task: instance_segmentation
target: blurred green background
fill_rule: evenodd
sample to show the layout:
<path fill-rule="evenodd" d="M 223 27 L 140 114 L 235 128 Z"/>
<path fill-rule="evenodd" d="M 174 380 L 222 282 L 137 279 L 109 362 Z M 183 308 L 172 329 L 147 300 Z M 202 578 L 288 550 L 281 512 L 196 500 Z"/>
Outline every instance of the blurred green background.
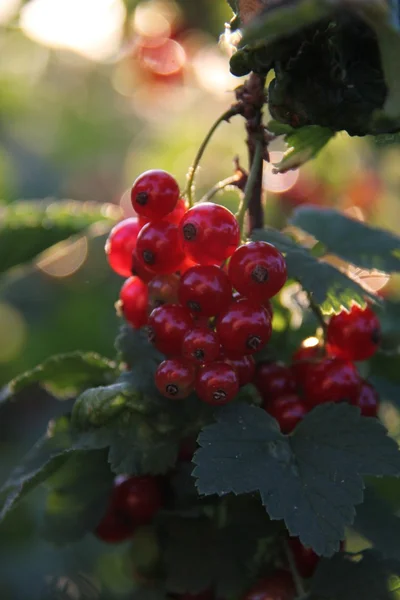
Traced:
<path fill-rule="evenodd" d="M 132 214 L 127 193 L 132 181 L 144 170 L 155 168 L 170 170 L 184 188 L 186 172 L 208 127 L 231 104 L 233 89 L 241 82 L 229 74 L 229 56 L 217 42 L 232 14 L 225 0 L 54 0 L 0 0 L 0 228 L 3 209 L 19 200 L 50 199 L 114 204 L 124 217 Z M 103 248 L 108 231 L 104 225 L 42 254 L 34 263 L 18 267 L 0 277 L 0 385 L 54 353 L 89 349 L 113 358 L 113 342 L 119 324 L 113 306 L 122 282 L 107 266 Z M 275 175 L 269 165 L 265 164 L 266 221 L 281 228 L 291 210 L 303 202 L 334 206 L 400 234 L 400 148 L 395 144 L 378 144 L 370 139 L 352 139 L 341 133 L 310 165 L 284 175 Z M 100 576 L 105 597 L 126 597 L 133 583 L 123 552 L 105 550 L 99 559 L 99 542 L 92 540 L 58 552 L 38 537 L 37 511 L 44 497 L 40 491 L 11 516 L 0 530 L 0 600 L 47 598 L 98 598 L 96 585 L 70 582 L 64 596 L 59 578 L 82 572 L 97 557 L 90 570 Z M 0 411 L 0 474 L 6 476 L 13 461 L 33 442 L 51 416 L 66 409 L 40 390 L 28 391 L 17 404 Z M 198 177 L 198 196 L 232 173 L 235 155 L 247 166 L 243 122 L 236 120 L 220 128 L 205 156 Z M 396 298 L 399 284 L 375 274 L 359 273 L 360 277 Z M 233 208 L 238 198 L 230 191 L 220 201 Z M 283 149 L 281 141 L 273 144 L 272 160 L 278 159 Z M 45 586 L 53 590 L 46 597 Z"/>

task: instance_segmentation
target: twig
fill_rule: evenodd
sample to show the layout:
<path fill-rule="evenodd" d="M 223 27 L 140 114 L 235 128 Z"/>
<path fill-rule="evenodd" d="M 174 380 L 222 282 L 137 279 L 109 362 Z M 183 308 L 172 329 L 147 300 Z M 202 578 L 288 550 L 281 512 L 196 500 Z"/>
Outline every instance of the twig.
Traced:
<path fill-rule="evenodd" d="M 300 600 L 306 597 L 306 593 L 304 588 L 303 581 L 301 577 L 298 572 L 293 555 L 292 551 L 286 538 L 283 542 L 284 548 L 288 561 L 290 570 L 292 575 L 296 590 L 296 594 Z"/>
<path fill-rule="evenodd" d="M 256 145 L 255 152 L 245 190 L 245 194 L 241 201 L 238 212 L 236 216 L 239 226 L 241 234 L 241 239 L 245 238 L 244 231 L 244 227 L 246 211 L 248 210 L 251 200 L 253 199 L 255 190 L 257 189 L 260 169 L 260 163 L 262 168 L 262 160 L 263 146 L 261 141 L 258 141 Z"/>
<path fill-rule="evenodd" d="M 319 324 L 322 329 L 324 337 L 324 341 L 326 341 L 327 325 L 324 318 L 323 314 L 320 308 L 314 301 L 311 293 L 307 292 L 307 296 L 309 304 L 309 306 L 311 310 L 314 314 Z"/>

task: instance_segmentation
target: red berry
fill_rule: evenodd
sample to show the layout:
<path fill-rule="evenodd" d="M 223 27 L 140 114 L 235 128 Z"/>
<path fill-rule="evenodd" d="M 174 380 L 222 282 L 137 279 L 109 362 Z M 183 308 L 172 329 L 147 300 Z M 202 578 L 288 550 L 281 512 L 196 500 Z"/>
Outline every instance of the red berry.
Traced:
<path fill-rule="evenodd" d="M 179 225 L 184 215 L 187 211 L 187 204 L 183 198 L 179 198 L 174 210 L 165 216 L 165 220 L 172 224 Z"/>
<path fill-rule="evenodd" d="M 220 314 L 216 322 L 216 329 L 226 355 L 234 357 L 253 354 L 261 350 L 263 346 L 267 343 L 272 333 L 271 319 L 265 308 L 261 305 L 257 305 L 246 299 L 242 299 L 231 304 L 227 310 Z"/>
<path fill-rule="evenodd" d="M 287 434 L 291 432 L 295 427 L 304 417 L 307 413 L 308 409 L 302 399 L 297 394 L 292 394 L 273 398 L 270 400 L 264 402 L 263 407 L 269 414 L 275 418 L 279 425 L 282 433 Z"/>
<path fill-rule="evenodd" d="M 130 277 L 123 285 L 120 292 L 120 300 L 117 306 L 118 306 L 127 322 L 131 324 L 134 328 L 138 329 L 147 324 L 148 316 L 148 289 L 145 283 L 137 277 Z"/>
<path fill-rule="evenodd" d="M 187 211 L 182 220 L 180 226 L 181 238 L 185 251 L 192 259 L 201 264 L 207 265 L 220 264 L 226 259 L 233 254 L 239 243 L 240 239 L 240 233 L 238 224 L 235 217 L 229 210 L 222 206 L 205 202 L 197 205 Z"/>
<path fill-rule="evenodd" d="M 176 181 L 171 175 L 164 171 L 160 170 L 151 170 L 144 173 L 136 179 L 132 187 L 131 194 L 132 205 L 137 214 L 152 220 L 162 219 L 166 215 L 174 210 L 179 198 L 179 187 Z"/>
<path fill-rule="evenodd" d="M 232 400 L 238 392 L 239 388 L 239 382 L 237 374 L 233 367 L 226 363 L 222 362 L 213 362 L 200 367 L 197 375 L 195 385 L 195 389 L 201 400 L 209 404 L 217 406 L 226 404 Z"/>
<path fill-rule="evenodd" d="M 232 358 L 223 358 L 224 362 L 230 364 L 235 370 L 238 376 L 239 382 L 240 387 L 252 382 L 256 369 L 256 365 L 253 356 L 242 356 L 244 357 Z"/>
<path fill-rule="evenodd" d="M 332 317 L 328 325 L 327 331 L 328 353 L 333 356 L 336 356 L 345 360 L 360 361 L 369 359 L 376 353 L 381 339 L 381 332 L 379 320 L 375 313 L 368 307 L 364 309 L 354 305 L 349 313 L 344 311 L 337 315 Z"/>
<path fill-rule="evenodd" d="M 223 310 L 230 304 L 232 296 L 232 287 L 226 274 L 220 268 L 210 265 L 209 266 L 201 265 L 190 268 L 182 275 L 179 290 L 179 299 L 181 304 L 185 306 L 192 312 L 197 315 L 214 316 Z"/>
<path fill-rule="evenodd" d="M 243 598 L 243 600 L 294 600 L 296 591 L 292 577 L 289 572 L 282 570 L 277 570 L 275 573 L 266 578 L 261 580 L 252 587 Z"/>
<path fill-rule="evenodd" d="M 162 395 L 168 398 L 179 400 L 188 397 L 193 390 L 195 375 L 195 370 L 194 366 L 180 359 L 169 359 L 164 361 L 158 366 L 155 377 L 155 381 L 157 388 Z"/>
<path fill-rule="evenodd" d="M 143 282 L 147 283 L 151 281 L 155 276 L 154 272 L 150 271 L 143 263 L 143 262 L 138 259 L 136 248 L 135 249 L 132 256 L 132 268 L 131 270 L 132 274 L 140 278 Z"/>
<path fill-rule="evenodd" d="M 149 523 L 160 509 L 162 505 L 162 495 L 159 481 L 156 477 L 150 476 L 139 476 L 126 479 L 119 483 L 115 486 L 112 494 L 111 503 L 113 510 L 131 520 L 134 525 L 143 525 Z"/>
<path fill-rule="evenodd" d="M 155 222 L 149 223 L 143 227 L 139 234 L 137 241 L 136 249 L 138 260 L 149 270 L 154 272 L 154 274 L 163 274 L 172 273 L 178 270 L 185 257 L 179 241 L 179 231 L 177 226 L 162 220 Z"/>
<path fill-rule="evenodd" d="M 257 365 L 254 383 L 264 400 L 269 400 L 276 397 L 283 396 L 294 393 L 296 390 L 296 384 L 294 376 L 290 368 L 281 363 L 273 362 L 262 362 Z"/>
<path fill-rule="evenodd" d="M 178 456 L 178 462 L 192 462 L 193 456 L 196 451 L 198 447 L 196 438 L 191 437 L 187 437 L 182 439 L 180 444 Z"/>
<path fill-rule="evenodd" d="M 151 310 L 165 304 L 178 304 L 178 291 L 180 280 L 176 274 L 167 274 L 165 275 L 158 275 L 152 278 L 148 285 L 149 301 L 149 306 Z"/>
<path fill-rule="evenodd" d="M 355 404 L 360 408 L 362 416 L 369 417 L 377 417 L 378 413 L 379 405 L 380 398 L 378 393 L 373 386 L 366 381 L 362 381 L 361 388 L 358 397 Z"/>
<path fill-rule="evenodd" d="M 273 307 L 271 301 L 268 299 L 267 299 L 263 301 L 262 304 L 266 309 L 272 320 L 273 316 Z"/>
<path fill-rule="evenodd" d="M 130 277 L 132 266 L 132 255 L 136 245 L 136 241 L 141 228 L 138 220 L 135 216 L 124 220 L 117 224 L 111 231 L 106 242 L 105 249 L 108 261 L 112 269 L 118 274 L 124 277 Z"/>
<path fill-rule="evenodd" d="M 229 277 L 234 288 L 242 295 L 253 299 L 260 302 L 274 296 L 281 290 L 287 279 L 286 262 L 282 254 L 272 245 L 266 242 L 259 241 L 240 246 L 233 254 L 230 260 L 229 267 Z"/>
<path fill-rule="evenodd" d="M 193 320 L 188 310 L 180 305 L 167 304 L 153 310 L 149 318 L 148 323 L 149 340 L 153 343 L 160 352 L 169 356 L 179 356 L 181 352 L 183 340 L 187 332 L 193 328 Z"/>
<path fill-rule="evenodd" d="M 124 541 L 133 536 L 135 530 L 135 526 L 129 518 L 110 507 L 95 530 L 95 535 L 104 542 L 109 543 L 119 543 Z"/>
<path fill-rule="evenodd" d="M 217 334 L 209 328 L 201 327 L 196 327 L 188 332 L 183 339 L 182 350 L 183 357 L 188 361 L 195 364 L 203 364 L 217 360 L 220 352 L 220 343 Z"/>
<path fill-rule="evenodd" d="M 303 345 L 293 354 L 292 370 L 298 387 L 303 388 L 308 368 L 314 364 L 323 356 L 323 348 L 315 338 L 316 344 L 311 346 Z"/>
<path fill-rule="evenodd" d="M 326 358 L 317 363 L 309 366 L 305 377 L 304 386 L 304 390 L 306 401 L 310 406 L 315 406 L 327 402 L 336 402 L 347 401 L 355 405 L 358 397 L 361 385 L 361 380 L 355 366 L 350 362 L 339 359 L 331 358 Z"/>
<path fill-rule="evenodd" d="M 320 557 L 310 548 L 306 547 L 300 542 L 299 538 L 295 537 L 296 538 L 289 538 L 288 542 L 292 552 L 297 569 L 301 577 L 310 578 L 314 573 L 320 561 Z"/>

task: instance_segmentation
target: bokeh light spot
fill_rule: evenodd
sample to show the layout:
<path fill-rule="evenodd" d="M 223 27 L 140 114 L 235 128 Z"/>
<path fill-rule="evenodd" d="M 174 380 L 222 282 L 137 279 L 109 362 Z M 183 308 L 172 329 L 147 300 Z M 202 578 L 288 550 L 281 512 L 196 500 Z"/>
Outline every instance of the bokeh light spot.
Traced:
<path fill-rule="evenodd" d="M 88 242 L 85 236 L 73 242 L 63 242 L 59 244 L 54 248 L 46 252 L 37 263 L 38 268 L 43 272 L 52 277 L 61 278 L 70 276 L 79 270 L 86 260 L 88 253 Z"/>
<path fill-rule="evenodd" d="M 274 165 L 282 160 L 284 153 L 276 151 L 270 151 L 270 162 L 264 162 L 263 177 L 263 186 L 265 190 L 276 193 L 282 193 L 291 189 L 297 181 L 299 177 L 299 170 L 297 169 L 289 171 L 285 173 L 276 173 Z"/>

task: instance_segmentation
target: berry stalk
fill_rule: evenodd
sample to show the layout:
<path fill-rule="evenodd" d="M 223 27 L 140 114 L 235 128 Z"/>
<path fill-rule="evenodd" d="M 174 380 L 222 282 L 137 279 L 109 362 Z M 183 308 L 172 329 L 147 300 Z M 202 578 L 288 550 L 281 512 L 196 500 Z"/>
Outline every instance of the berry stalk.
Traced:
<path fill-rule="evenodd" d="M 244 231 L 245 221 L 245 216 L 248 209 L 249 211 L 249 235 L 254 228 L 262 228 L 263 224 L 263 211 L 261 203 L 261 193 L 260 186 L 262 174 L 263 150 L 262 142 L 259 139 L 256 144 L 249 175 L 246 186 L 244 195 L 240 204 L 236 217 L 240 228 L 241 240 L 244 241 L 246 236 Z M 258 197 L 258 205 L 254 200 Z M 259 221 L 260 217 L 262 220 L 261 225 Z"/>
<path fill-rule="evenodd" d="M 306 597 L 306 594 L 302 579 L 298 571 L 293 554 L 292 550 L 287 540 L 284 540 L 283 545 L 284 543 L 284 548 L 288 561 L 290 569 L 295 586 L 297 596 L 299 600 L 301 600 Z"/>

